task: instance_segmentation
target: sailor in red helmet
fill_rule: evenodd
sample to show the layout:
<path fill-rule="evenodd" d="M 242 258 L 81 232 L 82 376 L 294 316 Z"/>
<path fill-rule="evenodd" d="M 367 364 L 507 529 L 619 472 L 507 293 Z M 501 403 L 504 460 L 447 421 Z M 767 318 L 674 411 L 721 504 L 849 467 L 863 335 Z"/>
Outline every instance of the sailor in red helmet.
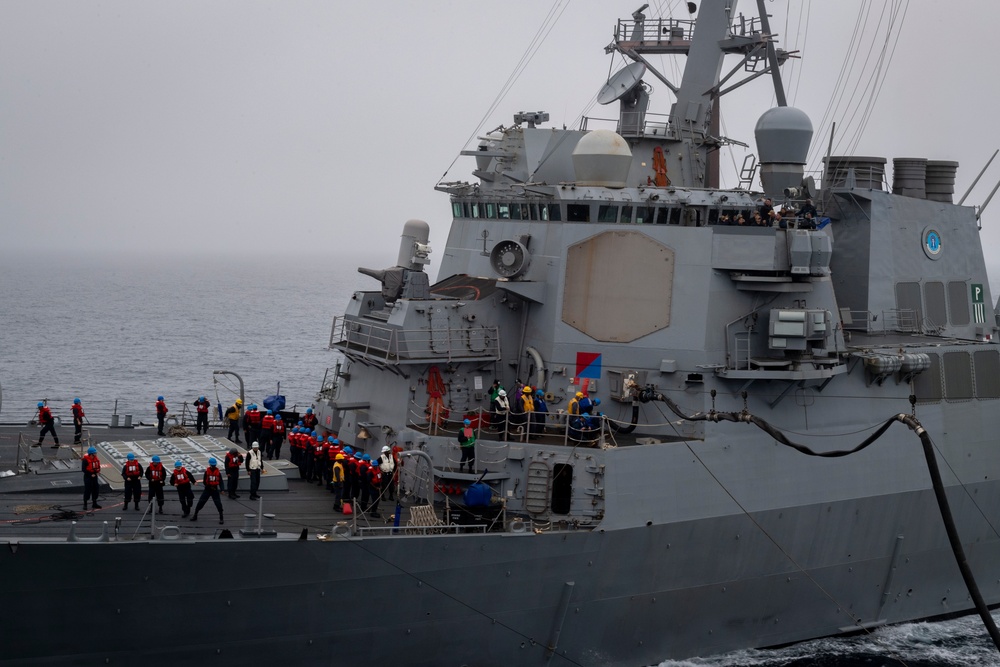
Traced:
<path fill-rule="evenodd" d="M 87 454 L 81 458 L 81 467 L 84 478 L 84 510 L 87 510 L 88 500 L 92 499 L 93 503 L 93 509 L 100 509 L 101 507 L 98 503 L 98 495 L 100 483 L 99 478 L 101 464 L 95 447 L 92 446 L 87 449 Z"/>
<path fill-rule="evenodd" d="M 145 476 L 148 481 L 148 499 L 150 506 L 153 502 L 154 498 L 156 499 L 159 513 L 164 513 L 164 498 L 163 491 L 166 481 L 166 472 L 158 455 L 154 455 L 150 463 L 145 472 Z"/>
<path fill-rule="evenodd" d="M 195 482 L 194 478 L 186 469 L 183 465 L 182 461 L 177 460 L 174 465 L 174 469 L 170 478 L 170 484 L 176 488 L 181 506 L 182 510 L 182 516 L 186 518 L 189 514 L 194 501 L 194 497 L 192 487 Z"/>
<path fill-rule="evenodd" d="M 208 466 L 203 476 L 203 482 L 204 486 L 203 490 L 193 514 L 190 519 L 195 522 L 198 517 L 198 513 L 204 506 L 211 497 L 219 513 L 219 523 L 224 524 L 223 513 L 223 507 L 221 501 L 220 492 L 222 484 L 222 473 L 217 466 L 217 460 L 213 457 L 208 460 Z"/>
<path fill-rule="evenodd" d="M 39 436 L 38 446 L 42 444 L 47 433 L 51 433 L 54 440 L 53 448 L 59 448 L 59 440 L 54 427 L 55 421 L 50 409 L 41 401 L 37 403 L 38 413 L 38 422 L 42 427 Z"/>
<path fill-rule="evenodd" d="M 134 453 L 129 452 L 125 463 L 122 468 L 121 473 L 125 483 L 124 490 L 124 509 L 127 510 L 130 501 L 134 502 L 134 508 L 138 510 L 142 492 L 142 487 L 141 482 L 143 474 L 143 469 L 137 460 Z"/>
<path fill-rule="evenodd" d="M 82 427 L 85 414 L 81 402 L 80 398 L 75 398 L 73 402 L 72 409 L 74 428 L 74 444 L 80 444 L 82 437 Z"/>

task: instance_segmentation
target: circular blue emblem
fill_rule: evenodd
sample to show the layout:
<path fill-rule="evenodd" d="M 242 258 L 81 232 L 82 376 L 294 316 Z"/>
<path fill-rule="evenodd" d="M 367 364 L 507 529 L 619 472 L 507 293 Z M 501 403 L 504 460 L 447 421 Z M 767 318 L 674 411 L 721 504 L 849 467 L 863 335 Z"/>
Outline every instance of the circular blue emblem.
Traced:
<path fill-rule="evenodd" d="M 942 251 L 943 245 L 941 235 L 935 228 L 926 228 L 923 234 L 923 249 L 925 254 L 931 259 L 937 259 Z"/>

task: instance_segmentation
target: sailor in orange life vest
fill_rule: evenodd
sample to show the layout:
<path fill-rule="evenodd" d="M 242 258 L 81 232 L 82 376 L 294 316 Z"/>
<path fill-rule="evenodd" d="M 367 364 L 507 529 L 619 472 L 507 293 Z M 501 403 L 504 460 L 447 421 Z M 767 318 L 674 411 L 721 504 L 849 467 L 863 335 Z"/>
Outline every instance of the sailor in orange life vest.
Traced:
<path fill-rule="evenodd" d="M 182 517 L 187 517 L 189 514 L 194 501 L 192 486 L 195 482 L 192 475 L 188 472 L 181 461 L 177 460 L 174 465 L 174 470 L 171 475 L 169 483 L 177 489 L 178 495 L 182 510 Z"/>
<path fill-rule="evenodd" d="M 234 448 L 230 448 L 225 457 L 224 465 L 228 480 L 228 486 L 227 490 L 229 499 L 238 499 L 240 496 L 236 493 L 238 486 L 240 468 L 244 461 L 244 457 Z"/>
<path fill-rule="evenodd" d="M 79 398 L 75 398 L 73 402 L 72 409 L 74 428 L 74 444 L 80 444 L 82 436 L 82 427 L 85 414 Z"/>
<path fill-rule="evenodd" d="M 204 487 L 191 519 L 193 521 L 197 520 L 199 512 L 211 497 L 219 513 L 219 523 L 223 525 L 223 509 L 220 496 L 220 492 L 222 481 L 222 476 L 221 472 L 217 467 L 217 460 L 213 457 L 208 460 L 209 466 L 204 473 L 203 480 Z"/>
<path fill-rule="evenodd" d="M 158 513 L 164 513 L 164 499 L 163 490 L 166 480 L 166 475 L 165 470 L 158 455 L 154 455 L 150 463 L 145 472 L 145 476 L 148 481 L 148 500 L 151 506 L 155 496 L 158 507 Z"/>
<path fill-rule="evenodd" d="M 155 404 L 157 419 L 157 435 L 161 436 L 165 435 L 163 430 L 164 426 L 164 423 L 168 410 L 165 404 L 164 398 L 162 395 L 157 397 L 157 400 Z"/>
<path fill-rule="evenodd" d="M 54 440 L 53 448 L 59 448 L 59 440 L 54 428 L 55 422 L 51 412 L 44 402 L 37 402 L 38 414 L 38 422 L 42 426 L 39 437 L 38 445 L 42 445 L 46 433 L 51 433 Z"/>
<path fill-rule="evenodd" d="M 121 471 L 125 486 L 124 489 L 124 509 L 127 510 L 130 500 L 134 500 L 134 508 L 138 510 L 142 492 L 141 480 L 143 473 L 143 468 L 136 459 L 134 453 L 130 452 L 127 455 L 127 460 Z"/>
<path fill-rule="evenodd" d="M 101 465 L 98 457 L 96 447 L 89 447 L 86 455 L 81 458 L 81 466 L 84 477 L 84 510 L 87 510 L 88 500 L 92 498 L 93 504 L 93 509 L 102 509 L 98 503 L 99 481 L 99 476 Z"/>
<path fill-rule="evenodd" d="M 210 403 L 205 396 L 200 396 L 199 399 L 194 402 L 197 412 L 196 419 L 196 433 L 199 434 L 203 433 L 207 434 L 208 428 L 208 420 Z"/>

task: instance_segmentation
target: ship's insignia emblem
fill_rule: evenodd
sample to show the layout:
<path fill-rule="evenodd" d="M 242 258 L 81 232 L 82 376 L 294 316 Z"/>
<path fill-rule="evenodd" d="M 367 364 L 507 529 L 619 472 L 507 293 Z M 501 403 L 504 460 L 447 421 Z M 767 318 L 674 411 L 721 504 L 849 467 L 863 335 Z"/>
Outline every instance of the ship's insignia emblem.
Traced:
<path fill-rule="evenodd" d="M 923 246 L 924 252 L 930 259 L 937 259 L 942 251 L 943 247 L 942 239 L 940 233 L 935 229 L 929 228 L 924 230 L 923 237 Z"/>
<path fill-rule="evenodd" d="M 982 284 L 971 284 L 971 292 L 975 321 L 975 323 L 980 324 L 985 323 L 984 289 Z"/>
<path fill-rule="evenodd" d="M 578 352 L 576 363 L 576 377 L 584 379 L 600 379 L 601 375 L 602 357 L 601 353 L 585 352 Z"/>

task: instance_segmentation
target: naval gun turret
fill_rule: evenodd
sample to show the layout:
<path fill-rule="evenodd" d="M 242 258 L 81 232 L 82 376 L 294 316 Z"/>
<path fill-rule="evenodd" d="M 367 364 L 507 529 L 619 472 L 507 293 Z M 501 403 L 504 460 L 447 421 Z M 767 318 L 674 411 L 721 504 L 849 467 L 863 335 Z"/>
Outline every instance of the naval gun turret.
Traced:
<path fill-rule="evenodd" d="M 359 267 L 358 272 L 375 278 L 382 283 L 382 296 L 388 304 L 400 298 L 426 299 L 430 296 L 428 275 L 423 271 L 423 266 L 429 263 L 431 248 L 429 244 L 429 224 L 423 221 L 411 219 L 404 224 L 398 257 L 396 266 L 380 270 Z"/>

